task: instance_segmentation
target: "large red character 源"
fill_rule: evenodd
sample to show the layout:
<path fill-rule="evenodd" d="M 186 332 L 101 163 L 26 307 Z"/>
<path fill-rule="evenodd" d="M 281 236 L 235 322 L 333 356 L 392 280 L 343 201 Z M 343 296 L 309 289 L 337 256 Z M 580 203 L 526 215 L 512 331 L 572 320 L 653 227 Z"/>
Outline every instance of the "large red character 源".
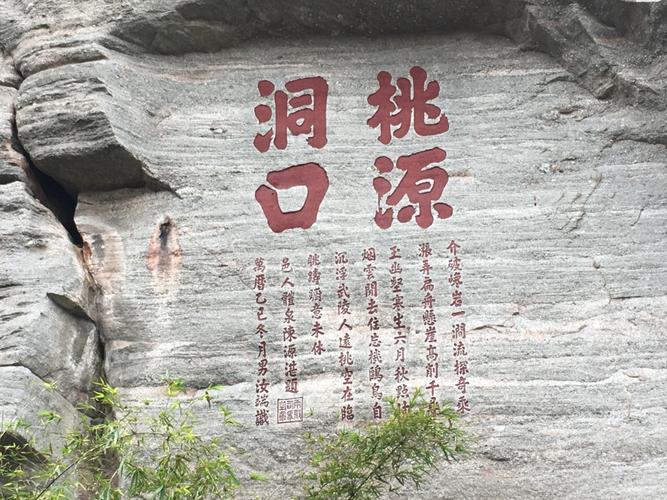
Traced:
<path fill-rule="evenodd" d="M 387 229 L 393 224 L 394 210 L 406 196 L 409 203 L 398 210 L 396 217 L 402 223 L 409 222 L 416 213 L 415 221 L 420 228 L 428 228 L 434 221 L 432 210 L 436 211 L 438 218 L 445 219 L 451 217 L 453 211 L 451 206 L 445 203 L 437 202 L 440 198 L 448 181 L 448 175 L 445 170 L 432 164 L 442 162 L 446 156 L 446 152 L 439 148 L 432 148 L 415 154 L 398 157 L 395 167 L 405 172 L 395 189 L 391 192 L 392 186 L 390 181 L 381 175 L 376 177 L 373 181 L 373 186 L 378 196 L 378 207 L 375 217 L 376 224 L 383 229 Z M 387 156 L 380 156 L 375 161 L 375 168 L 382 174 L 387 174 L 394 169 L 394 163 Z M 391 207 L 383 210 L 381 206 L 382 198 L 386 195 L 385 203 Z"/>
<path fill-rule="evenodd" d="M 413 123 L 415 134 L 422 136 L 440 135 L 449 129 L 448 118 L 437 105 L 427 102 L 438 97 L 440 90 L 439 83 L 435 80 L 426 84 L 427 72 L 416 65 L 409 71 L 413 82 L 406 78 L 398 78 L 395 87 L 392 83 L 392 75 L 385 71 L 379 72 L 377 78 L 379 85 L 379 89 L 367 98 L 367 102 L 378 109 L 366 123 L 373 128 L 380 127 L 379 141 L 385 144 L 390 144 L 392 137 L 401 138 L 407 134 Z M 399 92 L 396 96 L 397 86 Z"/>
<path fill-rule="evenodd" d="M 308 163 L 289 167 L 283 170 L 268 172 L 267 181 L 270 186 L 262 185 L 255 191 L 255 197 L 262 209 L 272 231 L 277 233 L 296 228 L 308 229 L 314 224 L 317 218 L 319 208 L 329 187 L 329 181 L 326 171 L 319 165 L 315 163 Z M 296 186 L 303 186 L 307 188 L 307 194 L 303 206 L 298 211 L 285 212 L 281 210 L 276 189 L 285 190 Z"/>
<path fill-rule="evenodd" d="M 287 146 L 287 136 L 288 130 L 292 135 L 311 134 L 306 140 L 311 147 L 322 148 L 327 144 L 326 131 L 326 111 L 328 91 L 328 86 L 325 79 L 318 76 L 293 80 L 286 83 L 284 88 L 289 92 L 297 95 L 290 97 L 285 91 L 275 91 L 275 85 L 267 80 L 261 80 L 258 84 L 259 93 L 261 97 L 270 97 L 273 93 L 274 101 L 274 110 L 269 105 L 261 104 L 254 108 L 255 115 L 259 123 L 265 123 L 274 118 L 274 126 L 264 134 L 257 134 L 253 142 L 258 151 L 267 152 L 272 141 L 277 149 L 284 150 Z"/>

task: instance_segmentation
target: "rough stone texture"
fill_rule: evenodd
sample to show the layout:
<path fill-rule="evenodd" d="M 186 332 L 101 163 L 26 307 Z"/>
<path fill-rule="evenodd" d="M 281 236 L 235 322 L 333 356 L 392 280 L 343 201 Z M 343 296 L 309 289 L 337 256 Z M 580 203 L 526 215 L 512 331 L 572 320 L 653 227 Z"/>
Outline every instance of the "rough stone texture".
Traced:
<path fill-rule="evenodd" d="M 522 1 L 502 2 L 338 2 L 158 0 L 120 3 L 7 2 L 0 7 L 0 44 L 5 55 L 0 73 L 0 190 L 2 230 L 0 281 L 0 403 L 15 415 L 22 394 L 33 395 L 32 380 L 56 378 L 70 403 L 85 392 L 101 360 L 110 383 L 121 386 L 127 401 L 160 400 L 164 373 L 183 378 L 192 391 L 212 383 L 227 386 L 216 396 L 229 405 L 244 427 L 229 434 L 240 444 L 240 469 L 262 471 L 276 480 L 301 464 L 299 432 L 333 430 L 340 389 L 333 312 L 333 252 L 346 249 L 352 256 L 350 287 L 355 295 L 357 414 L 368 416 L 368 386 L 363 384 L 365 350 L 359 257 L 362 247 L 376 245 L 384 260 L 390 244 L 400 244 L 406 257 L 412 374 L 423 372 L 416 245 L 427 239 L 435 249 L 435 280 L 442 299 L 437 311 L 446 332 L 445 246 L 453 238 L 462 243 L 471 368 L 469 428 L 480 437 L 473 458 L 445 469 L 419 496 L 430 498 L 663 498 L 667 493 L 667 254 L 665 248 L 667 221 L 667 90 L 665 43 L 667 3 Z M 328 351 L 322 359 L 307 354 L 310 342 L 304 331 L 299 342 L 300 379 L 307 406 L 315 411 L 302 425 L 254 429 L 253 257 L 269 258 L 270 297 L 277 298 L 279 259 L 290 256 L 303 286 L 306 254 L 312 250 L 322 254 Z M 394 157 L 437 146 L 445 148 L 450 179 L 444 199 L 454 207 L 454 216 L 423 231 L 410 223 L 382 232 L 374 224 L 373 159 L 382 153 Z M 302 137 L 293 138 L 287 151 L 259 154 L 253 147 L 258 79 L 282 82 L 317 73 L 329 80 L 328 144 L 324 150 L 309 149 Z M 365 99 L 376 87 L 375 75 L 381 68 L 401 76 L 418 63 L 443 87 L 439 102 L 450 118 L 450 132 L 432 139 L 409 136 L 384 148 L 365 122 L 372 112 Z M 325 166 L 332 184 L 311 230 L 272 234 L 252 194 L 270 171 L 310 160 Z M 272 396 L 279 395 L 282 352 L 279 340 L 270 345 Z M 200 408 L 203 428 L 225 435 L 220 418 Z M 305 286 L 297 288 L 300 326 L 306 325 Z M 453 374 L 443 375 L 443 397 L 453 397 Z M 442 337 L 443 369 L 451 368 L 447 336 Z M 281 311 L 272 303 L 269 326 L 276 332 Z M 74 217 L 67 195 L 46 174 L 79 199 Z M 378 270 L 386 294 L 387 270 Z M 386 306 L 384 336 L 391 337 Z M 105 351 L 97 358 L 98 331 Z"/>
<path fill-rule="evenodd" d="M 91 378 L 96 372 L 98 343 L 95 324 L 78 305 L 84 303 L 80 292 L 86 288 L 87 279 L 77 249 L 68 240 L 67 233 L 48 210 L 32 198 L 20 182 L 0 186 L 4 209 L 0 213 L 3 247 L 3 259 L 0 268 L 0 286 L 2 290 L 3 314 L 3 334 L 0 338 L 0 366 L 18 365 L 27 367 L 43 379 L 57 382 L 63 394 L 73 401 L 86 395 Z"/>
<path fill-rule="evenodd" d="M 62 417 L 62 426 L 72 429 L 80 424 L 80 416 L 69 401 L 63 398 L 57 391 L 49 390 L 44 386 L 43 379 L 24 366 L 0 366 L 0 376 L 2 383 L 0 387 L 0 420 L 4 426 L 22 419 L 29 427 L 27 438 L 33 438 L 38 449 L 43 449 L 50 444 L 56 449 L 64 444 L 60 436 L 40 421 L 39 412 L 48 409 L 57 413 Z M 15 439 L 19 436 L 11 436 Z"/>
<path fill-rule="evenodd" d="M 91 381 L 99 372 L 100 359 L 97 331 L 91 317 L 95 309 L 92 279 L 82 265 L 81 251 L 71 243 L 67 231 L 46 205 L 54 207 L 39 182 L 14 133 L 14 104 L 17 82 L 16 74 L 5 59 L 0 74 L 0 98 L 3 108 L 0 118 L 0 248 L 0 419 L 5 425 L 19 417 L 34 425 L 34 437 L 44 446 L 52 437 L 38 426 L 37 414 L 41 409 L 50 408 L 62 415 L 64 425 L 71 426 L 79 420 L 73 405 L 87 398 Z M 58 390 L 49 393 L 43 386 L 44 381 L 56 384 Z"/>

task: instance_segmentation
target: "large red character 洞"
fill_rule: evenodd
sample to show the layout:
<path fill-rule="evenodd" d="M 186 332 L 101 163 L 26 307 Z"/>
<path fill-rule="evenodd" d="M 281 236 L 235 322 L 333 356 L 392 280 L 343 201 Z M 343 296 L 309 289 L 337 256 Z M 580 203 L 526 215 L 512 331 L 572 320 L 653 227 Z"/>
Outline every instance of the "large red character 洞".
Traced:
<path fill-rule="evenodd" d="M 259 123 L 269 122 L 273 116 L 274 126 L 269 131 L 263 134 L 257 134 L 253 142 L 257 150 L 261 152 L 267 152 L 272 140 L 277 149 L 284 150 L 287 146 L 287 134 L 288 130 L 292 135 L 311 134 L 306 140 L 311 147 L 322 148 L 327 144 L 326 131 L 326 111 L 328 92 L 328 86 L 325 79 L 318 76 L 293 80 L 286 83 L 284 88 L 291 93 L 300 93 L 292 98 L 285 91 L 275 91 L 275 85 L 267 80 L 261 80 L 258 84 L 258 89 L 261 97 L 270 97 L 273 93 L 275 110 L 264 104 L 256 106 L 253 111 Z"/>
<path fill-rule="evenodd" d="M 367 98 L 367 102 L 378 109 L 366 123 L 373 128 L 380 127 L 379 141 L 385 144 L 390 144 L 392 137 L 401 138 L 407 134 L 413 121 L 415 133 L 421 136 L 428 136 L 441 134 L 447 131 L 449 127 L 448 118 L 437 105 L 427 102 L 439 96 L 440 84 L 435 80 L 426 84 L 427 72 L 416 65 L 409 71 L 413 82 L 406 78 L 397 78 L 397 87 L 392 84 L 392 75 L 385 71 L 379 72 L 377 78 L 379 85 L 379 89 Z M 399 95 L 395 95 L 398 87 Z M 397 128 L 392 131 L 392 126 Z"/>
<path fill-rule="evenodd" d="M 410 203 L 398 210 L 397 219 L 403 223 L 409 221 L 417 211 L 415 221 L 420 228 L 428 228 L 434 221 L 432 210 L 436 212 L 439 218 L 444 219 L 451 217 L 453 211 L 451 206 L 441 202 L 433 203 L 440 198 L 448 181 L 448 175 L 445 170 L 437 166 L 429 166 L 435 163 L 442 162 L 446 156 L 446 152 L 439 148 L 433 148 L 415 154 L 398 157 L 395 167 L 405 172 L 397 187 L 390 193 L 392 187 L 391 182 L 381 175 L 376 177 L 373 181 L 373 186 L 378 196 L 378 209 L 375 215 L 375 222 L 382 230 L 390 227 L 393 221 L 394 209 L 390 208 L 382 211 L 381 204 L 383 196 L 387 195 L 386 204 L 395 207 L 406 197 Z M 387 156 L 380 156 L 375 161 L 374 166 L 382 174 L 386 174 L 394 170 L 394 163 Z"/>
<path fill-rule="evenodd" d="M 329 181 L 326 171 L 319 165 L 315 163 L 308 163 L 289 167 L 283 170 L 268 172 L 267 181 L 272 187 L 265 185 L 260 186 L 255 193 L 255 197 L 262 209 L 272 231 L 277 233 L 296 228 L 308 229 L 315 223 L 320 205 L 329 187 Z M 307 193 L 305 201 L 301 209 L 297 211 L 287 212 L 281 210 L 276 189 L 283 190 L 291 188 L 296 186 L 303 186 L 307 188 Z"/>

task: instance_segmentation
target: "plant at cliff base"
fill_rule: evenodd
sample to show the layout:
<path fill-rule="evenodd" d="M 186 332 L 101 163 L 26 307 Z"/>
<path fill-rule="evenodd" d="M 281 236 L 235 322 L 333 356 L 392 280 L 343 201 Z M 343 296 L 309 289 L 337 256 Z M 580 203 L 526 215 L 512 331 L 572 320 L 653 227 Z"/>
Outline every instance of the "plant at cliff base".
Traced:
<path fill-rule="evenodd" d="M 103 381 L 97 382 L 91 404 L 80 405 L 83 419 L 79 428 L 58 437 L 65 443 L 56 453 L 53 449 L 38 450 L 34 441 L 28 442 L 19 437 L 31 431 L 30 426 L 19 420 L 0 431 L 0 497 L 15 500 L 31 499 L 68 500 L 76 497 L 107 500 L 124 498 L 179 499 L 229 498 L 238 490 L 239 484 L 231 465 L 230 458 L 216 439 L 202 438 L 195 430 L 194 405 L 200 405 L 219 409 L 226 424 L 236 425 L 226 407 L 214 401 L 210 392 L 220 388 L 213 385 L 195 397 L 182 396 L 186 388 L 179 379 L 167 382 L 167 405 L 156 412 L 147 400 L 143 411 L 121 402 L 117 390 Z M 305 497 L 313 499 L 372 499 L 409 482 L 417 487 L 442 459 L 451 460 L 465 452 L 464 443 L 467 437 L 459 426 L 459 415 L 449 407 L 432 408 L 420 390 L 410 397 L 405 408 L 390 398 L 390 416 L 386 421 L 357 430 L 343 430 L 329 436 L 307 436 L 311 454 L 307 472 L 303 474 Z M 54 412 L 42 411 L 39 416 L 44 430 L 57 429 L 62 418 Z M 266 481 L 262 475 L 251 473 L 250 480 Z"/>
<path fill-rule="evenodd" d="M 385 422 L 370 425 L 361 431 L 351 430 L 342 430 L 330 436 L 308 436 L 312 454 L 310 460 L 311 470 L 305 474 L 307 497 L 313 499 L 374 499 L 407 483 L 419 488 L 422 482 L 437 466 L 440 460 L 451 460 L 466 452 L 464 442 L 468 439 L 459 425 L 459 415 L 451 408 L 445 405 L 434 409 L 425 399 L 422 392 L 418 390 L 410 397 L 405 409 L 394 399 L 390 399 L 390 416 Z"/>
<path fill-rule="evenodd" d="M 188 398 L 178 397 L 185 390 L 181 381 L 175 379 L 167 384 L 167 405 L 151 417 L 144 417 L 150 410 L 143 411 L 127 406 L 120 401 L 117 390 L 103 381 L 98 382 L 90 404 L 79 405 L 81 410 L 94 418 L 83 417 L 80 428 L 61 436 L 64 445 L 57 453 L 52 449 L 35 451 L 35 442 L 29 443 L 15 437 L 30 429 L 24 422 L 18 421 L 0 433 L 0 497 L 11 499 L 69 499 L 77 497 L 103 499 L 133 498 L 170 499 L 199 498 L 226 498 L 232 496 L 239 483 L 231 467 L 230 458 L 216 439 L 205 439 L 195 432 L 193 410 L 195 405 L 215 406 L 221 411 L 226 424 L 236 425 L 227 408 L 213 401 L 211 391 L 219 388 L 211 386 L 199 396 Z M 61 420 L 61 416 L 46 410 L 39 415 L 46 430 Z"/>

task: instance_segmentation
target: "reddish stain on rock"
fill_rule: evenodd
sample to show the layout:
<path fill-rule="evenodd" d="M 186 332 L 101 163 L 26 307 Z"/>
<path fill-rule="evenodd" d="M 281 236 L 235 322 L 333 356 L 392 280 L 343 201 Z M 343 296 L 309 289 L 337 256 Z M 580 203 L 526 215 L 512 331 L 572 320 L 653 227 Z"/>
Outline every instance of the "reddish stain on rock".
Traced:
<path fill-rule="evenodd" d="M 150 239 L 147 256 L 147 267 L 152 273 L 157 282 L 163 285 L 167 285 L 176 278 L 181 265 L 182 257 L 182 250 L 179 244 L 177 230 L 175 225 L 171 218 L 167 216 L 155 229 Z"/>

